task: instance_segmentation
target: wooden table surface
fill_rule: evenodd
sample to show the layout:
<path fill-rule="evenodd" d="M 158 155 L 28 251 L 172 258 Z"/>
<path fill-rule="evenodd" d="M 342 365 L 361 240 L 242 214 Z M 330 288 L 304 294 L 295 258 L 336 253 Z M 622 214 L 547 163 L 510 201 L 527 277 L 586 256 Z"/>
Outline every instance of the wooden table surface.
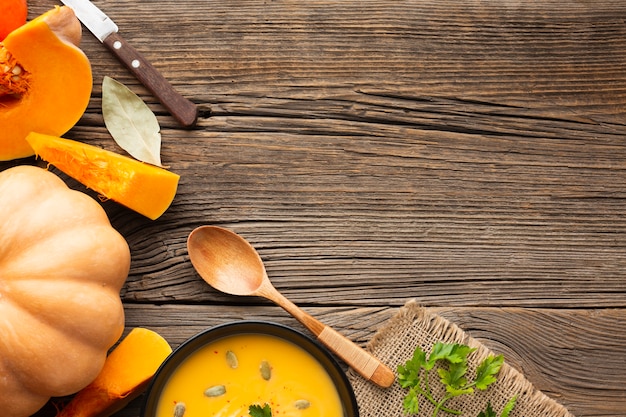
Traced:
<path fill-rule="evenodd" d="M 308 0 L 95 0 L 118 24 L 121 32 L 183 95 L 199 105 L 200 115 L 196 128 L 183 130 L 146 89 L 85 29 L 82 46 L 92 63 L 95 89 L 87 112 L 66 136 L 122 153 L 103 126 L 100 85 L 105 74 L 127 85 L 149 104 L 162 124 L 162 162 L 181 176 L 178 194 L 168 212 L 153 222 L 110 201 L 102 203 L 115 227 L 128 241 L 132 255 L 131 273 L 122 292 L 128 329 L 141 325 L 160 332 L 174 347 L 197 332 L 217 324 L 242 319 L 264 319 L 299 327 L 298 323 L 279 308 L 259 298 L 226 296 L 208 287 L 193 270 L 186 248 L 187 236 L 197 225 L 221 225 L 241 234 L 257 248 L 276 287 L 294 302 L 363 346 L 409 298 L 434 309 L 495 350 L 539 388 L 579 416 L 626 416 L 626 3 L 621 0 L 569 1 L 535 0 Z M 57 4 L 50 0 L 29 0 L 31 18 Z M 115 416 L 139 417 L 140 399 Z M 54 169 L 71 187 L 96 195 Z M 1 169 L 20 163 L 35 163 L 29 159 L 0 164 Z"/>

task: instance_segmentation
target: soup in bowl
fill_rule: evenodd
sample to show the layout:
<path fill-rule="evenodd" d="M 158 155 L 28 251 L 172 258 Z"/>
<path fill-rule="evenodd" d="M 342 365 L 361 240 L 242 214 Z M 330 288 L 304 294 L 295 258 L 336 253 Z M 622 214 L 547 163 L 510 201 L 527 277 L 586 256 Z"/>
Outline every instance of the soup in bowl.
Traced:
<path fill-rule="evenodd" d="M 264 416 L 281 417 L 358 417 L 358 409 L 353 390 L 345 374 L 337 362 L 324 347 L 306 335 L 288 327 L 268 322 L 254 321 L 241 321 L 218 326 L 198 334 L 179 346 L 158 370 L 148 392 L 142 415 L 146 417 L 233 417 Z"/>

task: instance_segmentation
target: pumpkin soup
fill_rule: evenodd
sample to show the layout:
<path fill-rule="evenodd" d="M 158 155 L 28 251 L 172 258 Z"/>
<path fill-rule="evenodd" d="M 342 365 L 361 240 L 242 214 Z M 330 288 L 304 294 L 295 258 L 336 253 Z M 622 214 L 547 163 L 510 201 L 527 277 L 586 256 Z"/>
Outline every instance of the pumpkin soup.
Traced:
<path fill-rule="evenodd" d="M 239 334 L 225 337 L 198 349 L 180 364 L 166 383 L 162 391 L 157 408 L 157 417 L 248 417 L 250 406 L 270 406 L 273 417 L 344 417 L 344 412 L 339 395 L 330 377 L 319 362 L 303 349 L 288 341 L 274 336 L 258 334 Z"/>

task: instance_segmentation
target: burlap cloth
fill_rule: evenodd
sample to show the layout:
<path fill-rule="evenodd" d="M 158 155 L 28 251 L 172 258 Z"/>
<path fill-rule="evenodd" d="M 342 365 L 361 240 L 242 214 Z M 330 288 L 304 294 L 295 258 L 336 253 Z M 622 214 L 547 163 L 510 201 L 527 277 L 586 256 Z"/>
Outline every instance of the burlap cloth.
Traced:
<path fill-rule="evenodd" d="M 473 378 L 477 366 L 486 356 L 496 354 L 465 333 L 461 328 L 426 308 L 421 307 L 412 299 L 404 305 L 395 316 L 391 318 L 385 326 L 376 333 L 366 348 L 394 371 L 412 357 L 415 347 L 419 345 L 428 354 L 435 342 L 461 343 L 478 349 L 470 355 L 468 375 Z M 535 388 L 521 373 L 507 364 L 505 356 L 505 362 L 500 371 L 497 382 L 486 391 L 477 391 L 472 395 L 462 396 L 449 401 L 446 406 L 463 412 L 462 416 L 475 417 L 486 408 L 487 402 L 491 402 L 493 409 L 499 416 L 507 401 L 517 394 L 517 403 L 510 417 L 574 417 L 567 409 Z M 348 375 L 356 395 L 361 417 L 405 417 L 402 404 L 406 391 L 397 382 L 387 389 L 380 388 L 351 371 Z M 420 416 L 431 417 L 434 407 L 427 401 L 420 400 Z M 434 373 L 431 377 L 431 386 L 438 389 L 441 385 Z M 453 415 L 440 411 L 438 417 L 448 417 Z"/>

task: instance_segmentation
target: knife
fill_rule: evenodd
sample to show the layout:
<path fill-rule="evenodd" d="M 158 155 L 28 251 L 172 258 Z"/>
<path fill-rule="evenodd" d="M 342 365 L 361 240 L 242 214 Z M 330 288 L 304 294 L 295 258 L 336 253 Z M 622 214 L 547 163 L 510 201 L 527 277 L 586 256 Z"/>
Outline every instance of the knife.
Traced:
<path fill-rule="evenodd" d="M 151 91 L 181 125 L 185 127 L 191 127 L 197 122 L 197 109 L 195 104 L 178 93 L 166 79 L 136 50 L 124 39 L 118 33 L 118 26 L 103 12 L 89 0 L 60 0 L 64 4 L 73 9 L 77 17 L 94 36 L 102 43 L 132 72 L 143 85 Z"/>

